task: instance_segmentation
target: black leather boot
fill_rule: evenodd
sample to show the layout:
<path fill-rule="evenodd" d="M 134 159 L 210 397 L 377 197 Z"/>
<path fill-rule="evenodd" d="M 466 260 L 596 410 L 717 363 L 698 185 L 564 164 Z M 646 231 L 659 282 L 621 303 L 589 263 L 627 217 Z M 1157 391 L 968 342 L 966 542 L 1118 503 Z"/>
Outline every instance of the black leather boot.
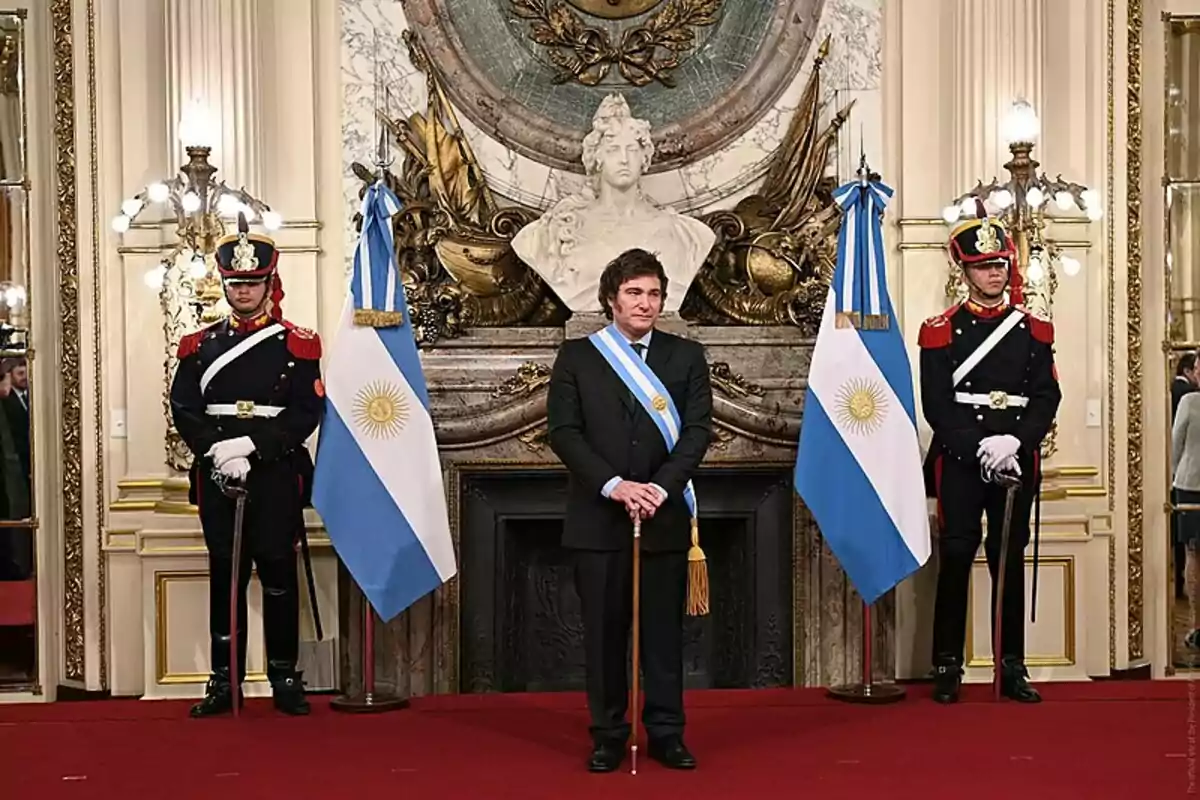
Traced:
<path fill-rule="evenodd" d="M 278 710 L 289 715 L 307 715 L 310 711 L 310 706 L 305 697 L 302 673 L 295 671 L 292 667 L 278 668 L 271 666 L 268 670 L 268 676 L 273 692 L 274 707 Z"/>
<path fill-rule="evenodd" d="M 963 671 L 956 658 L 946 656 L 938 658 L 934 665 L 934 685 L 932 697 L 935 702 L 946 704 L 956 703 L 958 701 Z"/>
<path fill-rule="evenodd" d="M 233 712 L 233 690 L 229 680 L 229 674 L 227 669 L 219 669 L 212 674 L 206 685 L 204 698 L 190 709 L 190 717 L 195 718 L 200 718 Z M 237 700 L 240 709 L 244 703 L 244 699 L 239 687 Z"/>
<path fill-rule="evenodd" d="M 1014 657 L 1004 657 L 1001 662 L 1001 691 L 1002 695 L 1018 702 L 1027 703 L 1041 703 L 1041 696 L 1032 686 L 1029 682 L 1027 669 L 1021 660 Z"/>

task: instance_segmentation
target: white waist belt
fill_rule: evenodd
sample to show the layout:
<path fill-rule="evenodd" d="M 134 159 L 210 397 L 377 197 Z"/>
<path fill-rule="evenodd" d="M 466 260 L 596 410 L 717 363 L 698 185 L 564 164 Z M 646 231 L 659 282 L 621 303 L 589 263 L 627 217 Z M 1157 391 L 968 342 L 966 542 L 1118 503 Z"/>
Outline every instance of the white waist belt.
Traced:
<path fill-rule="evenodd" d="M 275 417 L 283 411 L 285 407 L 265 405 L 258 405 L 251 401 L 239 401 L 233 404 L 209 404 L 206 408 L 206 414 L 213 416 L 229 416 L 245 419 L 257 417 L 264 418 Z"/>
<path fill-rule="evenodd" d="M 992 409 L 1005 409 L 1011 407 L 1026 407 L 1029 401 L 1027 397 L 1012 395 L 1002 391 L 995 391 L 987 393 L 966 393 L 956 392 L 954 396 L 956 403 L 978 406 L 986 406 Z"/>

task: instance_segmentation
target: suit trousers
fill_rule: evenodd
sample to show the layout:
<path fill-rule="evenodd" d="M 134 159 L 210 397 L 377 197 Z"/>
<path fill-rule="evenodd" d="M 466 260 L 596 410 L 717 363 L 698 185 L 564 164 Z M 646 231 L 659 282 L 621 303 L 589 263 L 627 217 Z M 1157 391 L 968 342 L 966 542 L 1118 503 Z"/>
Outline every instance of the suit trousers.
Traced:
<path fill-rule="evenodd" d="M 1001 538 L 1007 489 L 982 479 L 978 462 L 967 463 L 943 456 L 936 468 L 940 525 L 938 544 L 939 566 L 934 622 L 933 653 L 934 664 L 963 663 L 968 597 L 972 567 L 983 536 L 982 519 L 986 515 L 988 532 L 984 548 L 991 578 L 991 620 L 995 620 L 996 582 L 1001 562 Z M 1005 590 L 1001 615 L 1003 657 L 1023 662 L 1025 627 L 1025 584 L 1024 551 L 1030 540 L 1030 518 L 1034 489 L 1034 465 L 1032 459 L 1022 459 L 1022 484 L 1014 497 L 1007 557 L 1005 561 Z"/>
<path fill-rule="evenodd" d="M 632 729 L 626 718 L 629 701 L 629 656 L 632 615 L 632 549 L 617 551 L 576 551 L 575 582 L 583 617 L 587 696 L 591 719 L 590 732 L 595 742 L 625 743 Z M 652 741 L 682 735 L 685 721 L 683 709 L 683 631 L 688 565 L 686 552 L 643 552 L 641 558 L 640 605 L 641 629 L 640 646 L 644 693 L 643 722 Z"/>

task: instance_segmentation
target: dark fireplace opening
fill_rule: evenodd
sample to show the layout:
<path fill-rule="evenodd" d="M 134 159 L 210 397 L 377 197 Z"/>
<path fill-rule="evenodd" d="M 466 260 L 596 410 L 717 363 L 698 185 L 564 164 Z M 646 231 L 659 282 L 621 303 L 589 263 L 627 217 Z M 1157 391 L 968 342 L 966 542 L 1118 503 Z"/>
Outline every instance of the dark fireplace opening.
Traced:
<path fill-rule="evenodd" d="M 585 678 L 579 601 L 574 589 L 572 552 L 561 546 L 567 479 L 562 471 L 487 471 L 463 475 L 460 538 L 462 561 L 460 573 L 461 659 L 460 692 L 522 692 L 583 690 Z M 711 613 L 703 618 L 687 618 L 685 630 L 685 680 L 687 688 L 736 688 L 790 686 L 793 672 L 792 619 L 792 487 L 786 472 L 740 470 L 707 470 L 695 481 L 701 509 L 700 532 L 708 561 Z"/>

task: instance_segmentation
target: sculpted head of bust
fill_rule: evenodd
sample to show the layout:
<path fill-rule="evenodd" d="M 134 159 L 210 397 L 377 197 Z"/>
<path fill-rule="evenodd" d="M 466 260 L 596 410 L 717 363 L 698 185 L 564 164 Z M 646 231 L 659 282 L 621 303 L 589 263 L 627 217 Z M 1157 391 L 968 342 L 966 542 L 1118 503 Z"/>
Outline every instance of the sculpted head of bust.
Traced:
<path fill-rule="evenodd" d="M 649 167 L 655 152 L 648 121 L 633 118 L 624 97 L 618 93 L 606 96 L 593 118 L 593 128 L 584 139 L 582 160 L 587 174 L 597 189 L 604 185 L 622 193 L 637 186 L 644 171 Z"/>
<path fill-rule="evenodd" d="M 670 289 L 664 311 L 676 312 L 692 280 L 715 241 L 715 233 L 701 222 L 660 207 L 642 193 L 640 181 L 655 152 L 648 121 L 633 117 L 622 94 L 605 96 L 594 116 L 592 129 L 583 140 L 582 159 L 589 179 L 580 191 L 563 197 L 539 219 L 525 226 L 513 240 L 513 249 L 524 262 L 534 269 L 572 311 L 600 311 L 597 293 L 600 276 L 606 265 L 622 252 L 640 248 L 656 255 L 666 270 Z"/>

